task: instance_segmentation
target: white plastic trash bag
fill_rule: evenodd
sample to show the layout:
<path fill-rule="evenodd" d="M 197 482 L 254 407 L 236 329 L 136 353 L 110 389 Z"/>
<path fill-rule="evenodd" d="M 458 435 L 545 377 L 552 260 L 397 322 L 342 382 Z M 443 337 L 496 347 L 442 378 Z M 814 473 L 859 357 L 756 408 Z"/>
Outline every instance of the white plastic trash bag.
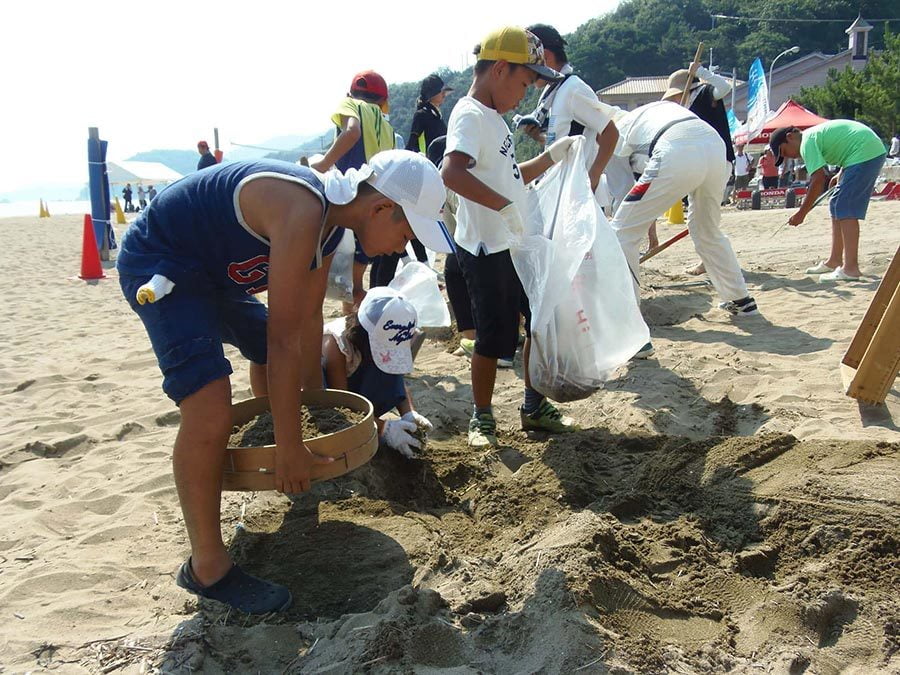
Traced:
<path fill-rule="evenodd" d="M 592 192 L 584 160 L 584 139 L 579 137 L 564 159 L 545 174 L 535 188 L 528 190 L 526 236 L 511 241 L 512 258 L 530 303 L 532 336 L 529 370 L 532 387 L 552 399 L 561 402 L 583 399 L 600 389 L 618 367 L 627 362 L 649 339 L 649 331 L 642 317 L 634 294 L 631 274 L 617 239 Z"/>
<path fill-rule="evenodd" d="M 400 293 L 417 310 L 419 327 L 445 327 L 450 325 L 450 314 L 439 288 L 436 273 L 425 264 L 416 261 L 406 263 L 396 275 L 388 286 Z"/>
<path fill-rule="evenodd" d="M 353 302 L 353 281 L 352 277 L 354 256 L 354 236 L 351 230 L 345 228 L 343 236 L 334 252 L 329 272 L 328 282 L 326 290 L 326 298 L 347 302 Z"/>

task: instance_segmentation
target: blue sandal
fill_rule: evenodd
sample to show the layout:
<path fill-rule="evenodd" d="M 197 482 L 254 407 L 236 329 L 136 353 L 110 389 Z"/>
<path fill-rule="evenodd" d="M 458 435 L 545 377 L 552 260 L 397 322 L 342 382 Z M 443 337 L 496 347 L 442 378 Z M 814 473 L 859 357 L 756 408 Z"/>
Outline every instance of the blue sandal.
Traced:
<path fill-rule="evenodd" d="M 292 595 L 287 587 L 257 578 L 244 572 L 238 565 L 234 564 L 226 575 L 218 581 L 208 586 L 203 586 L 194 578 L 191 565 L 191 557 L 181 567 L 176 578 L 176 584 L 187 591 L 204 598 L 216 600 L 248 614 L 264 614 L 283 611 L 292 604 Z"/>

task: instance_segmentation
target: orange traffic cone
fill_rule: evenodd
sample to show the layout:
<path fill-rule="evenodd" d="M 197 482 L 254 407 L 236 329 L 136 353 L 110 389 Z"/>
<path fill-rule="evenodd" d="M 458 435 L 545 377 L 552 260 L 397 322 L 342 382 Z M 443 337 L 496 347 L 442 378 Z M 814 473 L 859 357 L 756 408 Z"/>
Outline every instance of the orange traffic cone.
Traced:
<path fill-rule="evenodd" d="M 83 245 L 80 278 L 86 280 L 93 280 L 106 278 L 101 265 L 99 253 L 97 246 L 91 215 L 85 214 L 84 218 Z"/>

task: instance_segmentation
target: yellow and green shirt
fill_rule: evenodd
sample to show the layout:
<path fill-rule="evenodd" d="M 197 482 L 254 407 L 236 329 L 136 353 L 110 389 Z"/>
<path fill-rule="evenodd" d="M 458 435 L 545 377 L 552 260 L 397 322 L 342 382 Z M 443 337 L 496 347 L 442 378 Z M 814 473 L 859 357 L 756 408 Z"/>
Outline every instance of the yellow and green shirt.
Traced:
<path fill-rule="evenodd" d="M 359 120 L 362 132 L 360 140 L 342 157 L 334 164 L 342 173 L 350 168 L 357 168 L 370 160 L 372 156 L 384 150 L 394 149 L 395 139 L 393 128 L 385 118 L 379 106 L 371 103 L 350 97 L 346 97 L 338 106 L 331 118 L 337 129 L 336 134 L 342 130 L 342 117 L 351 117 Z"/>

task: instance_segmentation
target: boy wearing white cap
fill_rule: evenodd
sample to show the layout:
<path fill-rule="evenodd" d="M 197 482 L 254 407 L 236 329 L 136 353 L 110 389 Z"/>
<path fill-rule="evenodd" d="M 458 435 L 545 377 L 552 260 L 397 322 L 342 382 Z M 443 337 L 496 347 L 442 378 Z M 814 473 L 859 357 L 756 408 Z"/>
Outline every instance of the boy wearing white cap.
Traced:
<path fill-rule="evenodd" d="M 122 292 L 145 326 L 164 377 L 163 390 L 180 407 L 181 421 L 173 453 L 175 481 L 193 554 L 179 570 L 176 583 L 194 594 L 221 601 L 247 613 L 281 611 L 292 602 L 288 588 L 253 577 L 233 564 L 221 539 L 220 500 L 226 445 L 230 434 L 231 366 L 224 355 L 223 343 L 234 344 L 249 361 L 253 394 L 270 398 L 276 437 L 276 487 L 289 494 L 309 489 L 311 465 L 331 461 L 312 454 L 303 442 L 300 420 L 301 388 L 321 388 L 322 308 L 331 256 L 346 227 L 352 230 L 370 256 L 402 250 L 414 235 L 435 250 L 451 251 L 450 239 L 438 217 L 446 195 L 436 168 L 422 156 L 401 149 L 380 153 L 360 169 L 323 176 L 306 167 L 272 160 L 219 164 L 186 177 L 163 190 L 126 232 L 117 261 Z M 252 295 L 268 290 L 268 309 Z"/>
<path fill-rule="evenodd" d="M 413 458 L 422 446 L 415 433 L 418 429 L 427 433 L 434 428 L 429 420 L 415 411 L 403 377 L 412 371 L 414 358 L 412 349 L 418 319 L 416 309 L 394 289 L 387 287 L 376 287 L 369 291 L 356 312 L 326 324 L 323 342 L 323 364 L 327 387 L 352 391 L 365 397 L 373 403 L 379 433 L 384 442 L 408 458 Z M 394 409 L 402 415 L 400 420 L 383 420 L 382 415 Z"/>
<path fill-rule="evenodd" d="M 468 442 L 473 448 L 498 445 L 492 402 L 498 360 L 516 352 L 520 313 L 526 317 L 526 334 L 530 334 L 528 301 L 509 252 L 510 244 L 523 235 L 524 227 L 521 208 L 525 198 L 525 185 L 564 158 L 574 138 L 560 138 L 538 157 L 520 164 L 516 162 L 513 137 L 502 115 L 515 108 L 538 77 L 548 81 L 559 80 L 559 74 L 545 65 L 542 45 L 535 35 L 519 27 L 505 27 L 490 34 L 474 49 L 478 59 L 474 71 L 474 81 L 467 95 L 455 105 L 449 121 L 445 154 L 441 172 L 445 184 L 459 196 L 456 236 L 458 261 L 469 291 L 476 331 L 476 341 L 471 363 L 474 412 L 469 424 Z M 525 399 L 519 415 L 523 429 L 560 433 L 575 430 L 574 421 L 564 417 L 544 396 L 531 387 L 528 372 L 530 337 L 524 345 Z"/>

